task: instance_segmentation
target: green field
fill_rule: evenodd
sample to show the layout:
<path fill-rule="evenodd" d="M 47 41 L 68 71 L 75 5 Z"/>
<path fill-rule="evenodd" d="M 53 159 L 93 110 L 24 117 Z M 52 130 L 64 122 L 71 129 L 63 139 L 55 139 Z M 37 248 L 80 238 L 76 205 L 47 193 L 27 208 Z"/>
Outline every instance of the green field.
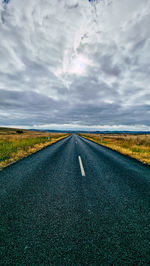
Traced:
<path fill-rule="evenodd" d="M 14 129 L 6 128 L 0 128 L 0 168 L 2 168 L 15 161 L 26 156 L 43 148 L 44 147 L 49 145 L 67 136 L 67 134 L 57 133 L 51 133 L 35 131 L 23 130 Z"/>

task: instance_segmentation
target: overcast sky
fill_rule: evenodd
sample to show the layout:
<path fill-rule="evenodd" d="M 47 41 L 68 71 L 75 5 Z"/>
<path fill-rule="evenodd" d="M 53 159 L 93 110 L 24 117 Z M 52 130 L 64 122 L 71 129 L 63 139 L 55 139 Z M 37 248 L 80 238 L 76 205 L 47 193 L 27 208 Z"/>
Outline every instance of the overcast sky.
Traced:
<path fill-rule="evenodd" d="M 150 130 L 150 0 L 99 0 L 94 1 L 82 0 L 0 0 L 0 125 L 27 128 L 87 129 L 114 130 L 118 129 L 135 130 Z"/>

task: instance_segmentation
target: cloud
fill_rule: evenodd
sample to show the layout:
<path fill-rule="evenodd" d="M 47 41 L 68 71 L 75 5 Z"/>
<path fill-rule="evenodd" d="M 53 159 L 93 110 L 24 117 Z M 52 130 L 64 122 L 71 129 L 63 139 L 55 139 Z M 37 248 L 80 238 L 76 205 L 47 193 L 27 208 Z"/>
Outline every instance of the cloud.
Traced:
<path fill-rule="evenodd" d="M 11 1 L 1 1 L 0 6 L 0 56 L 1 60 L 0 69 L 0 125 L 19 125 L 23 127 L 41 127 L 55 125 L 62 128 L 67 126 L 90 127 L 110 127 L 123 125 L 127 128 L 143 126 L 148 128 L 150 124 L 149 116 L 150 104 L 150 84 L 149 80 L 150 70 L 149 64 L 150 60 L 149 50 L 150 46 L 150 2 L 146 0 L 127 0 L 123 2 L 121 0 L 101 1 L 55 0 L 57 1 L 39 0 L 26 1 L 15 0 Z"/>

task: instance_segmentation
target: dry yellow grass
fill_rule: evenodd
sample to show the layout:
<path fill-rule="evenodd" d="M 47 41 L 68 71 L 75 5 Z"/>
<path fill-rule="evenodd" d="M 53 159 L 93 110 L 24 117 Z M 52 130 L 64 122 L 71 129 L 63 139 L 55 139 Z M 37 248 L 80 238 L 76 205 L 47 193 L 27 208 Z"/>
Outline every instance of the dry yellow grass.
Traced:
<path fill-rule="evenodd" d="M 148 134 L 82 134 L 82 136 L 86 138 L 102 145 L 108 147 L 121 153 L 127 155 L 140 161 L 146 164 L 150 165 L 150 135 Z"/>
<path fill-rule="evenodd" d="M 45 147 L 50 145 L 55 142 L 67 136 L 69 134 L 59 133 L 52 133 L 35 131 L 23 130 L 14 129 L 0 128 L 0 169 L 1 169 L 14 162 L 35 152 Z"/>

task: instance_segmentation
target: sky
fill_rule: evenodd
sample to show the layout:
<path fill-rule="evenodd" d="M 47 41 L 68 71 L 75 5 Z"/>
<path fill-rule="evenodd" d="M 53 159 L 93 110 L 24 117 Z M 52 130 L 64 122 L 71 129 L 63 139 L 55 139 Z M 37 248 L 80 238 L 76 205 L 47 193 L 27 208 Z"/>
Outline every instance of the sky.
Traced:
<path fill-rule="evenodd" d="M 123 130 L 150 130 L 150 4 L 150 0 L 90 0 L 20 0 L 0 0 L 0 126 L 27 128 L 48 129 Z"/>

